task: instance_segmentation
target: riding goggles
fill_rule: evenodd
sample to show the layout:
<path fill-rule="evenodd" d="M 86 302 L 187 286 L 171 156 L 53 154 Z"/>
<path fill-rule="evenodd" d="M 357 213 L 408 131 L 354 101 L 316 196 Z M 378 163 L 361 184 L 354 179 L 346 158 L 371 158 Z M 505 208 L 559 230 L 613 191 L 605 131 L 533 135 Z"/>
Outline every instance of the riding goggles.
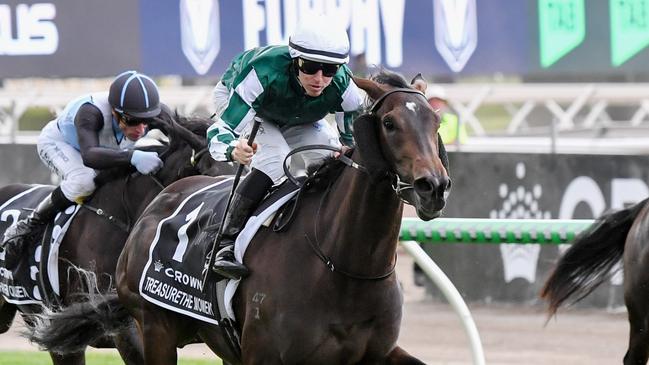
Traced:
<path fill-rule="evenodd" d="M 147 125 L 151 122 L 151 118 L 139 118 L 126 115 L 128 114 L 120 113 L 120 117 L 123 122 L 128 126 L 137 126 L 141 124 L 143 124 Z"/>
<path fill-rule="evenodd" d="M 298 62 L 298 69 L 304 73 L 310 75 L 315 75 L 318 71 L 322 71 L 323 76 L 328 77 L 333 77 L 339 69 L 340 64 L 334 64 L 318 62 L 303 59 L 299 57 Z"/>

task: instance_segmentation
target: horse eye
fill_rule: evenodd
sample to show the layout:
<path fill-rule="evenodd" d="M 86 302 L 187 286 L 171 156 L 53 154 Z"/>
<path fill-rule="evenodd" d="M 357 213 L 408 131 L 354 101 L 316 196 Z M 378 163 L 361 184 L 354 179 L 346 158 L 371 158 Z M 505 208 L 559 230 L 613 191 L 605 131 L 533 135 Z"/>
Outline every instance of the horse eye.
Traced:
<path fill-rule="evenodd" d="M 386 119 L 384 120 L 383 121 L 383 125 L 386 130 L 391 131 L 395 130 L 395 126 L 393 121 L 390 119 Z"/>

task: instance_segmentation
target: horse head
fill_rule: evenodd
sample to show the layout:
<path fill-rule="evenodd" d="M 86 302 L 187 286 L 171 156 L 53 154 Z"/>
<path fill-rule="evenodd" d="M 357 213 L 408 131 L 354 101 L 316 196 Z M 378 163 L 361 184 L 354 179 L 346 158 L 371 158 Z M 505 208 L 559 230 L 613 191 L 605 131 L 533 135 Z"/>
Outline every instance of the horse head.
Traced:
<path fill-rule="evenodd" d="M 233 174 L 235 170 L 230 164 L 213 160 L 207 149 L 207 144 L 205 139 L 206 131 L 213 121 L 208 118 L 188 118 L 177 116 L 167 119 L 157 118 L 148 126 L 152 130 L 147 134 L 148 138 L 144 138 L 135 145 L 137 149 L 157 152 L 164 163 L 162 168 L 153 176 L 165 187 L 175 181 L 187 176 L 200 175 L 215 176 Z M 122 166 L 101 170 L 95 180 L 98 186 L 103 185 L 110 181 L 121 178 L 134 172 L 133 166 Z M 163 134 L 152 133 L 155 129 L 160 130 Z"/>
<path fill-rule="evenodd" d="M 379 74 L 370 79 L 354 78 L 355 83 L 366 92 L 372 103 L 367 112 L 354 121 L 354 135 L 362 160 L 373 179 L 388 177 L 392 179 L 393 186 L 401 198 L 415 207 L 419 217 L 424 220 L 430 220 L 440 216 L 451 186 L 445 148 L 438 134 L 440 123 L 440 115 L 429 106 L 424 94 L 427 84 L 419 74 L 410 84 L 399 75 L 382 70 Z"/>

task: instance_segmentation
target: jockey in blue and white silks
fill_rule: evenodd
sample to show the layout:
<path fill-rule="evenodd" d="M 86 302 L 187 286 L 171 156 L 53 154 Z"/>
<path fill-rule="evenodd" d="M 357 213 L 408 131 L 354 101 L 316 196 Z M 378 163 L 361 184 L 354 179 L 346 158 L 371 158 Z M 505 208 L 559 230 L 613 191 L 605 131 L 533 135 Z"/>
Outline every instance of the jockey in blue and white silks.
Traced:
<path fill-rule="evenodd" d="M 140 172 L 144 174 L 154 173 L 163 165 L 156 152 L 135 151 L 131 149 L 136 141 L 145 135 L 149 121 L 160 114 L 163 110 L 168 114 L 168 109 L 159 102 L 159 94 L 155 82 L 148 77 L 135 71 L 127 71 L 117 76 L 112 83 L 108 92 L 83 95 L 70 102 L 59 116 L 44 127 L 38 139 L 37 147 L 40 158 L 61 180 L 60 185 L 26 218 L 17 222 L 4 232 L 3 246 L 11 243 L 14 247 L 21 246 L 24 237 L 42 228 L 59 212 L 75 202 L 80 203 L 96 189 L 94 181 L 97 170 L 131 164 Z"/>

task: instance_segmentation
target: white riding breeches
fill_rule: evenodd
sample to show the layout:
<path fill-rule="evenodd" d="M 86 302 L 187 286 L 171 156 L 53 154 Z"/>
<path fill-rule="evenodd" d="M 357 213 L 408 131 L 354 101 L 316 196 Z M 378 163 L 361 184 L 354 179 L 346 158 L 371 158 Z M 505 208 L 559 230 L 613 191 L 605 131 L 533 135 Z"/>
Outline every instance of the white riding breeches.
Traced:
<path fill-rule="evenodd" d="M 255 141 L 258 145 L 258 149 L 252 159 L 251 166 L 265 173 L 276 183 L 284 177 L 283 162 L 290 151 L 296 148 L 308 145 L 320 144 L 327 145 L 340 149 L 341 145 L 336 131 L 325 119 L 316 122 L 283 128 L 280 129 L 277 125 L 266 121 L 262 122 L 256 136 Z M 295 174 L 294 168 L 301 168 L 308 169 L 309 166 L 320 163 L 327 157 L 332 155 L 333 151 L 325 150 L 309 150 L 291 156 L 289 165 Z M 252 124 L 244 130 L 244 135 L 248 135 Z"/>
<path fill-rule="evenodd" d="M 261 125 L 254 141 L 258 144 L 258 149 L 252 159 L 251 166 L 265 173 L 276 183 L 284 177 L 283 162 L 290 151 L 296 148 L 308 145 L 320 144 L 327 145 L 341 149 L 337 130 L 324 119 L 310 123 L 280 128 L 276 124 L 264 120 Z M 327 157 L 333 155 L 333 151 L 325 150 L 309 150 L 291 156 L 290 167 L 306 169 L 310 166 L 321 162 Z M 213 101 L 216 115 L 220 116 L 228 105 L 231 92 L 219 81 L 213 90 Z M 242 136 L 248 136 L 253 125 L 251 122 L 242 132 Z M 293 173 L 297 172 L 292 168 Z"/>
<path fill-rule="evenodd" d="M 56 120 L 48 123 L 42 130 L 37 143 L 37 150 L 42 161 L 55 173 L 61 178 L 61 189 L 66 198 L 73 202 L 79 202 L 84 198 L 92 194 L 96 187 L 94 181 L 97 171 L 84 165 L 80 152 L 65 142 L 57 126 Z"/>

